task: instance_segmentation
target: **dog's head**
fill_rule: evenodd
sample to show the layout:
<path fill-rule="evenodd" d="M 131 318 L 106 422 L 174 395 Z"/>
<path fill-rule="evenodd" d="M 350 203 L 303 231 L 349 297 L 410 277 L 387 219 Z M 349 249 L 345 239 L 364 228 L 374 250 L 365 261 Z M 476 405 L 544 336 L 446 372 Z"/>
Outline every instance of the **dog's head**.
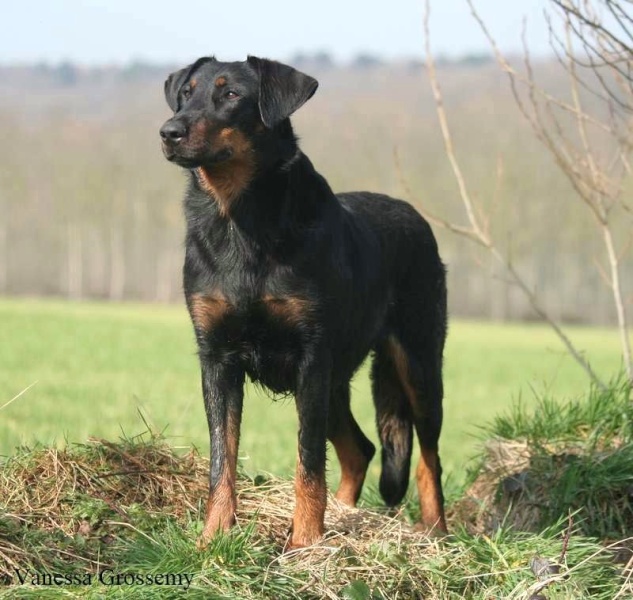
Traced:
<path fill-rule="evenodd" d="M 244 62 L 221 62 L 212 57 L 205 57 L 170 75 L 165 82 L 166 101 L 175 114 L 160 129 L 163 151 L 167 159 L 187 168 L 205 167 L 243 160 L 252 153 L 256 140 L 274 134 L 275 129 L 312 96 L 318 85 L 315 79 L 288 66 L 274 61 L 251 56 Z"/>

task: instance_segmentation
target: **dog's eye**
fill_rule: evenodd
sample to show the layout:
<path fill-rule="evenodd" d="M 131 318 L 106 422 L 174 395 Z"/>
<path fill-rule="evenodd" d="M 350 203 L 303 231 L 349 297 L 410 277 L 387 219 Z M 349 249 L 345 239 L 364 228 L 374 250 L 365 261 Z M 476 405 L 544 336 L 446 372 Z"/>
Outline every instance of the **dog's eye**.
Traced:
<path fill-rule="evenodd" d="M 232 90 L 228 90 L 226 93 L 226 98 L 230 100 L 234 100 L 238 98 L 239 98 L 239 94 L 236 92 Z"/>
<path fill-rule="evenodd" d="M 191 88 L 189 87 L 184 87 L 182 91 L 182 95 L 185 100 L 188 100 L 191 96 Z"/>

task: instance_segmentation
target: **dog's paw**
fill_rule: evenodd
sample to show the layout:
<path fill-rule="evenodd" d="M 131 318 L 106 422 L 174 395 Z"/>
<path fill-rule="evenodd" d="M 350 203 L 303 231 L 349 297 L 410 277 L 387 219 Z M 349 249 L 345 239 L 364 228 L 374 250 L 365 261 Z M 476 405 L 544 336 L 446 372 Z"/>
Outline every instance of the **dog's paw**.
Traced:
<path fill-rule="evenodd" d="M 422 522 L 417 522 L 413 527 L 415 532 L 423 534 L 430 539 L 438 539 L 446 537 L 448 533 L 446 528 L 440 525 L 432 525 L 430 526 Z"/>
<path fill-rule="evenodd" d="M 317 528 L 310 530 L 297 531 L 294 528 L 290 535 L 290 538 L 284 549 L 285 553 L 309 547 L 319 543 L 323 538 L 323 533 L 322 528 Z"/>
<path fill-rule="evenodd" d="M 196 548 L 200 551 L 205 550 L 211 540 L 212 536 L 208 536 L 203 533 L 197 538 L 196 543 Z"/>
<path fill-rule="evenodd" d="M 219 532 L 226 532 L 236 524 L 235 512 L 228 512 L 220 514 L 212 510 L 206 520 L 202 534 L 198 538 L 196 542 L 196 546 L 198 550 L 204 550 L 213 538 Z"/>

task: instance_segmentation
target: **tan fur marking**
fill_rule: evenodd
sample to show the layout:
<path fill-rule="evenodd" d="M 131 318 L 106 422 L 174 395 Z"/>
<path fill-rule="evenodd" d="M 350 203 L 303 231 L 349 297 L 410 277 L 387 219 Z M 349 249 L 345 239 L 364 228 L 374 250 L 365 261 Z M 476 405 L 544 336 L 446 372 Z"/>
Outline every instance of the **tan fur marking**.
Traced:
<path fill-rule="evenodd" d="M 409 363 L 407 355 L 401 345 L 392 335 L 389 339 L 389 350 L 398 375 L 398 377 L 412 409 L 415 410 L 419 404 L 415 390 L 411 383 L 409 372 Z"/>
<path fill-rule="evenodd" d="M 326 499 L 327 491 L 325 477 L 310 477 L 299 462 L 296 473 L 295 482 L 296 505 L 293 520 L 292 536 L 289 545 L 289 549 L 305 547 L 314 544 L 320 540 L 324 532 L 324 517 L 326 506 Z"/>
<path fill-rule="evenodd" d="M 206 512 L 204 530 L 198 541 L 198 547 L 204 548 L 209 541 L 218 530 L 226 531 L 235 524 L 237 504 L 235 489 L 240 428 L 239 418 L 229 412 L 227 419 L 227 431 L 225 465 L 224 470 L 219 481 L 214 490 L 210 490 L 206 506 Z"/>
<path fill-rule="evenodd" d="M 275 297 L 271 295 L 265 295 L 262 299 L 268 313 L 279 319 L 284 321 L 291 325 L 296 325 L 307 317 L 309 317 L 313 307 L 311 302 L 306 299 L 298 297 Z"/>
<path fill-rule="evenodd" d="M 195 326 L 199 329 L 206 332 L 211 331 L 217 323 L 221 321 L 225 314 L 230 310 L 230 306 L 226 299 L 221 294 L 213 295 L 193 294 L 189 301 L 191 316 Z"/>
<path fill-rule="evenodd" d="M 195 79 L 191 79 L 189 83 L 191 90 L 195 89 L 195 88 L 197 85 L 197 80 Z"/>
<path fill-rule="evenodd" d="M 403 455 L 408 452 L 409 444 L 408 430 L 406 422 L 391 413 L 387 413 L 379 418 L 378 427 L 382 439 L 389 440 L 394 450 L 397 455 Z"/>
<path fill-rule="evenodd" d="M 255 163 L 252 145 L 241 131 L 231 128 L 223 128 L 212 142 L 213 149 L 217 152 L 229 148 L 232 152 L 232 156 L 228 159 L 210 167 L 199 167 L 196 171 L 201 187 L 216 200 L 223 216 L 228 216 L 232 204 L 248 186 L 255 172 Z"/>
<path fill-rule="evenodd" d="M 426 531 L 433 533 L 439 532 L 446 533 L 447 529 L 444 514 L 437 483 L 437 451 L 422 448 L 421 457 L 416 472 L 416 477 L 421 509 L 421 524 Z"/>
<path fill-rule="evenodd" d="M 222 77 L 218 77 L 215 81 L 215 85 L 219 87 L 222 87 L 226 85 L 227 83 L 227 81 L 225 77 L 221 76 Z"/>
<path fill-rule="evenodd" d="M 218 530 L 226 531 L 234 525 L 236 520 L 235 515 L 237 504 L 235 493 L 235 484 L 229 480 L 228 475 L 224 475 L 214 490 L 209 495 L 206 506 L 206 512 L 204 528 L 198 543 L 198 548 L 204 548 Z"/>
<path fill-rule="evenodd" d="M 388 412 L 379 417 L 378 426 L 382 438 L 390 440 L 397 455 L 402 455 L 407 454 L 410 442 L 408 435 L 408 428 L 403 420 L 397 416 L 397 412 Z M 404 350 L 395 337 L 391 336 L 389 339 L 387 348 L 394 366 L 399 381 L 406 397 L 411 407 L 415 408 L 418 404 L 415 391 L 410 381 L 408 359 Z"/>
<path fill-rule="evenodd" d="M 194 149 L 202 147 L 206 144 L 206 142 L 208 135 L 208 123 L 204 120 L 197 120 L 191 127 L 188 138 L 187 144 Z"/>
<path fill-rule="evenodd" d="M 361 491 L 365 479 L 368 463 L 366 458 L 355 443 L 351 432 L 347 431 L 331 439 L 341 466 L 341 480 L 335 497 L 340 501 L 350 506 L 355 506 Z"/>

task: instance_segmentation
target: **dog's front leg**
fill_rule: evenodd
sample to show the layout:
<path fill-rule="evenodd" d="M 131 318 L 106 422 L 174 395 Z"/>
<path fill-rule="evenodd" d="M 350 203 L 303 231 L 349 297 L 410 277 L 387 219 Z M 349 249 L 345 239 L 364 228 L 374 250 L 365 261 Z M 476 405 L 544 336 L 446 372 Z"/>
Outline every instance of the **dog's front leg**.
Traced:
<path fill-rule="evenodd" d="M 304 547 L 316 543 L 324 534 L 324 519 L 327 492 L 325 473 L 326 454 L 327 414 L 329 402 L 331 367 L 330 361 L 324 358 L 309 362 L 299 374 L 296 400 L 299 422 L 298 449 L 298 461 L 295 480 L 296 505 L 293 520 L 292 533 L 289 549 Z"/>
<path fill-rule="evenodd" d="M 206 415 L 209 428 L 211 452 L 210 483 L 205 522 L 203 532 L 198 541 L 198 547 L 203 548 L 218 530 L 228 530 L 235 522 L 235 514 L 237 505 L 235 490 L 237 458 L 242 410 L 243 398 L 244 372 L 238 365 L 215 362 L 206 357 L 201 357 L 202 384 Z"/>

